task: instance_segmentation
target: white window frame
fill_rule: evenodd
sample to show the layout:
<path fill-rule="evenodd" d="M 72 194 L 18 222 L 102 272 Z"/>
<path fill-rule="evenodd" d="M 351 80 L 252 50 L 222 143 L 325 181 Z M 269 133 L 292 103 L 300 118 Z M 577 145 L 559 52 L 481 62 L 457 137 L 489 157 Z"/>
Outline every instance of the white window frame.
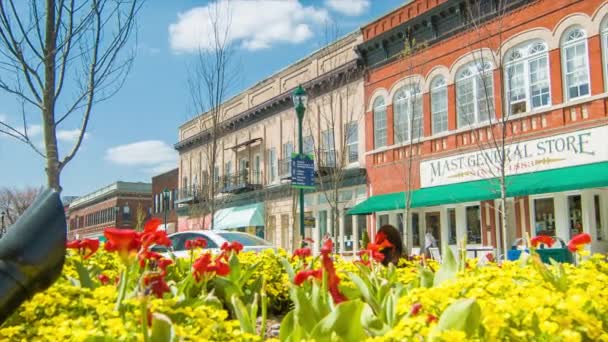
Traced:
<path fill-rule="evenodd" d="M 484 60 L 482 61 L 469 63 L 462 67 L 458 71 L 455 84 L 456 88 L 456 102 L 457 124 L 457 128 L 470 127 L 479 124 L 486 123 L 490 121 L 489 119 L 480 120 L 480 107 L 479 109 L 480 94 L 478 94 L 479 84 L 478 84 L 483 76 L 490 76 L 491 80 L 491 97 L 493 113 L 495 117 L 496 100 L 494 96 L 494 77 L 493 73 L 494 67 L 489 61 Z M 462 114 L 460 111 L 460 105 L 458 101 L 461 90 L 460 89 L 464 82 L 472 82 L 473 90 L 473 122 L 464 123 L 460 123 Z"/>
<path fill-rule="evenodd" d="M 321 161 L 328 164 L 323 166 L 333 167 L 337 165 L 336 155 L 335 132 L 333 128 L 329 128 L 321 132 L 321 144 L 320 144 L 322 156 Z"/>
<path fill-rule="evenodd" d="M 359 159 L 359 139 L 358 124 L 355 120 L 345 123 L 345 130 L 346 154 L 346 158 L 347 164 L 353 164 L 358 163 Z M 349 137 L 349 133 L 352 126 L 357 139 L 353 141 L 349 141 L 350 135 Z M 352 161 L 350 159 L 350 153 L 353 149 L 353 147 L 356 152 L 357 156 L 356 160 Z"/>
<path fill-rule="evenodd" d="M 268 149 L 268 168 L 269 166 L 268 179 L 269 183 L 273 183 L 277 181 L 278 169 L 278 162 L 277 157 L 276 148 L 273 147 Z"/>
<path fill-rule="evenodd" d="M 431 83 L 430 97 L 431 126 L 431 134 L 434 135 L 449 131 L 449 108 L 447 88 L 447 83 L 444 76 L 439 75 L 435 77 Z M 435 117 L 441 113 L 440 111 L 436 111 L 433 107 L 433 102 L 435 98 L 441 96 L 440 92 L 444 92 L 443 99 L 439 99 L 445 104 L 445 120 L 442 118 L 441 122 L 445 122 L 445 129 L 439 130 L 435 126 Z"/>
<path fill-rule="evenodd" d="M 393 116 L 394 144 L 410 143 L 413 140 L 418 140 L 424 137 L 424 129 L 423 118 L 424 114 L 423 107 L 423 99 L 420 85 L 416 84 L 411 84 L 400 88 L 395 94 L 393 100 Z M 405 137 L 398 139 L 401 129 L 398 129 L 397 124 L 398 107 L 404 105 L 405 110 L 404 117 L 406 130 Z M 419 131 L 416 137 L 410 136 L 410 133 L 414 133 L 414 130 L 418 127 L 412 127 L 416 116 L 414 113 L 419 103 L 420 111 L 419 116 L 420 120 Z"/>
<path fill-rule="evenodd" d="M 565 94 L 565 101 L 573 101 L 585 98 L 591 96 L 590 68 L 588 44 L 588 36 L 586 31 L 581 27 L 575 25 L 564 32 L 560 46 L 562 65 L 562 77 L 563 87 Z M 570 97 L 567 79 L 568 74 L 567 72 L 566 49 L 575 47 L 580 44 L 584 45 L 585 55 L 585 59 L 588 90 L 587 94 L 578 96 L 573 98 Z M 568 37 L 569 34 L 575 30 L 579 30 L 583 32 L 584 36 L 581 38 L 576 39 L 572 41 L 565 41 Z"/>
<path fill-rule="evenodd" d="M 551 75 L 550 70 L 550 63 L 548 51 L 548 46 L 545 41 L 537 40 L 533 40 L 520 44 L 507 52 L 507 60 L 504 65 L 504 86 L 506 90 L 505 109 L 509 116 L 514 115 L 518 115 L 550 107 L 552 103 Z M 533 107 L 532 97 L 530 64 L 544 58 L 546 61 L 546 69 L 547 77 L 546 81 L 548 86 L 548 103 L 537 107 Z M 523 66 L 523 84 L 525 98 L 521 101 L 525 103 L 526 107 L 524 111 L 519 113 L 512 113 L 512 107 L 508 75 L 507 75 L 509 68 L 522 64 Z M 538 52 L 531 52 L 531 49 L 538 46 L 542 46 L 545 50 Z"/>
<path fill-rule="evenodd" d="M 374 137 L 374 149 L 382 148 L 388 145 L 388 133 L 387 106 L 385 101 L 383 97 L 379 97 L 374 100 L 373 111 Z M 383 120 L 376 120 L 380 113 L 383 113 Z M 383 121 L 384 127 L 381 129 L 377 128 L 379 127 L 378 123 Z M 379 140 L 379 134 L 381 131 L 383 134 L 383 138 Z"/>
<path fill-rule="evenodd" d="M 602 59 L 603 65 L 602 69 L 604 74 L 604 91 L 608 93 L 608 16 L 602 20 L 600 38 L 601 36 Z"/>

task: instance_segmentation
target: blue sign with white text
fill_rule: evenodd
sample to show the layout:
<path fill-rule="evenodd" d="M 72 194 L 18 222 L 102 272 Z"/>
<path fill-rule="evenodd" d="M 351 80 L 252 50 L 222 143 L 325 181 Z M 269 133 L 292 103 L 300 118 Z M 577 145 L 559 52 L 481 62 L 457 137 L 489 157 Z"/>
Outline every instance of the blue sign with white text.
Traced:
<path fill-rule="evenodd" d="M 292 154 L 291 167 L 291 175 L 292 187 L 297 188 L 314 188 L 315 181 L 314 176 L 314 161 L 312 155 L 300 154 L 296 154 Z"/>

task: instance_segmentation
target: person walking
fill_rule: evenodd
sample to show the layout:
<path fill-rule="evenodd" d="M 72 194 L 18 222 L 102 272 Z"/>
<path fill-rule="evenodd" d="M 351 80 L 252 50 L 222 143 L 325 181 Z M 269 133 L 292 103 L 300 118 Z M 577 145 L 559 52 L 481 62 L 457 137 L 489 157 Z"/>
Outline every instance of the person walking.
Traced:
<path fill-rule="evenodd" d="M 430 248 L 435 247 L 437 247 L 437 242 L 435 238 L 432 234 L 432 233 L 431 229 L 427 229 L 425 236 L 425 242 L 424 251 L 425 255 L 428 259 L 432 257 L 430 250 Z"/>

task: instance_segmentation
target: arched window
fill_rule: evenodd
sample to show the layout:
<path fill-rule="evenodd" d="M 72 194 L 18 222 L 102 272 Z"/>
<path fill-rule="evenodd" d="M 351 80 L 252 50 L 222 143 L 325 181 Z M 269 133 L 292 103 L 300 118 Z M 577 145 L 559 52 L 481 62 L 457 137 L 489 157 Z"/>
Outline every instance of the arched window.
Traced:
<path fill-rule="evenodd" d="M 512 115 L 527 112 L 539 108 L 550 105 L 550 88 L 548 54 L 548 49 L 546 43 L 539 41 L 530 41 L 515 47 L 507 52 L 505 60 L 505 87 L 507 91 L 506 98 L 507 96 L 506 105 L 507 115 Z"/>
<path fill-rule="evenodd" d="M 379 148 L 387 145 L 387 134 L 386 111 L 386 105 L 383 97 L 379 97 L 374 100 L 373 106 L 374 122 L 374 148 Z"/>
<path fill-rule="evenodd" d="M 457 105 L 458 127 L 468 126 L 476 123 L 488 121 L 495 111 L 493 93 L 493 85 L 492 64 L 486 61 L 470 63 L 462 67 L 458 72 L 456 78 Z"/>
<path fill-rule="evenodd" d="M 432 128 L 432 134 L 440 133 L 448 130 L 448 115 L 447 86 L 445 78 L 442 76 L 436 76 L 431 83 L 431 106 Z"/>
<path fill-rule="evenodd" d="M 604 87 L 605 91 L 608 91 L 608 16 L 603 19 L 601 26 L 602 48 L 603 63 L 604 77 Z"/>
<path fill-rule="evenodd" d="M 566 99 L 571 100 L 590 95 L 590 80 L 588 60 L 587 38 L 586 33 L 581 27 L 576 26 L 566 31 L 562 38 L 561 48 L 564 74 L 563 73 L 566 95 Z"/>
<path fill-rule="evenodd" d="M 396 92 L 393 99 L 394 119 L 394 142 L 399 143 L 420 138 L 422 135 L 422 98 L 419 85 L 409 85 L 401 88 Z"/>

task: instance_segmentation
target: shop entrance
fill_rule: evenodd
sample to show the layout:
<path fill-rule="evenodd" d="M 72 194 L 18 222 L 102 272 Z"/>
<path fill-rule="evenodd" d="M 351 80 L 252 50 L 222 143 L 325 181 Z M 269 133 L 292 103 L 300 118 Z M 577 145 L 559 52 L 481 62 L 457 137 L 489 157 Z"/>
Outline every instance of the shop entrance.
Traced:
<path fill-rule="evenodd" d="M 440 212 L 426 212 L 425 215 L 425 220 L 426 226 L 423 235 L 430 231 L 437 242 L 437 247 L 441 247 L 441 240 L 440 217 Z"/>

